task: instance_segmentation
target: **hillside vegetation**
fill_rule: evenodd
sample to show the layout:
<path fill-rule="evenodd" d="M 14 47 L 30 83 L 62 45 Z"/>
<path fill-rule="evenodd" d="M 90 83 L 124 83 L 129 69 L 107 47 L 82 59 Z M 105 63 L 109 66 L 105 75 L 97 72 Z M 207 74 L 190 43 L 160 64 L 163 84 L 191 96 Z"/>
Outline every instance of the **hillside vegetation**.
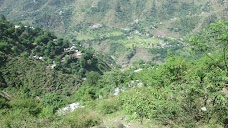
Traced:
<path fill-rule="evenodd" d="M 15 25 L 6 20 L 4 16 L 0 18 L 0 86 L 1 90 L 0 95 L 0 121 L 1 127 L 7 128 L 18 127 L 48 128 L 52 127 L 77 128 L 86 128 L 91 127 L 98 128 L 115 127 L 119 128 L 128 127 L 132 128 L 161 127 L 221 127 L 228 124 L 227 84 L 228 84 L 228 49 L 227 45 L 228 37 L 228 21 L 218 21 L 213 23 L 200 34 L 191 37 L 186 40 L 186 46 L 182 46 L 181 50 L 170 50 L 167 54 L 164 63 L 159 65 L 152 63 L 146 64 L 142 61 L 123 71 L 119 69 L 111 70 L 115 65 L 112 59 L 89 49 L 80 46 L 81 41 L 74 45 L 65 39 L 57 38 L 53 33 L 21 24 Z M 66 110 L 61 108 L 72 103 L 79 106 L 74 112 L 69 108 Z M 121 36 L 122 32 L 117 32 L 112 35 Z"/>
<path fill-rule="evenodd" d="M 0 15 L 5 15 L 0 17 L 0 127 L 7 128 L 108 128 L 142 128 L 161 127 L 170 128 L 177 127 L 192 128 L 196 127 L 209 128 L 217 128 L 228 127 L 228 26 L 227 15 L 228 5 L 227 0 L 133 0 L 18 0 L 0 0 Z"/>
<path fill-rule="evenodd" d="M 58 32 L 71 32 L 80 30 L 81 26 L 83 28 L 95 24 L 99 23 L 111 27 L 124 28 L 134 23 L 138 22 L 147 30 L 154 25 L 158 25 L 158 31 L 165 32 L 159 24 L 162 22 L 165 24 L 168 23 L 169 28 L 181 32 L 185 31 L 187 32 L 182 34 L 188 33 L 198 25 L 196 24 L 202 24 L 201 22 L 204 22 L 203 24 L 207 24 L 212 22 L 216 19 L 222 19 L 227 18 L 226 13 L 227 13 L 226 9 L 227 5 L 226 1 L 220 0 L 211 1 L 209 0 L 204 0 L 200 1 L 196 0 L 189 1 L 177 0 L 151 0 L 145 0 L 141 1 L 137 0 L 114 0 L 110 1 L 100 0 L 90 0 L 86 2 L 82 0 L 67 0 L 63 1 L 57 0 L 21 0 L 17 1 L 9 0 L 1 0 L 1 14 L 5 14 L 10 20 L 30 22 L 40 26 L 44 28 L 48 28 L 54 30 Z M 181 22 L 189 20 L 204 19 L 200 22 L 196 22 L 192 25 L 186 26 L 179 26 Z M 185 28 L 190 30 L 181 30 Z"/>
<path fill-rule="evenodd" d="M 65 37 L 74 42 L 76 41 L 82 43 L 80 44 L 86 47 L 91 47 L 100 52 L 110 55 L 120 67 L 127 67 L 138 61 L 142 61 L 148 63 L 152 61 L 158 64 L 164 62 L 164 57 L 167 56 L 166 50 L 171 48 L 166 47 L 172 46 L 172 51 L 181 48 L 175 44 L 182 42 L 185 37 L 186 36 L 200 32 L 205 27 L 219 19 L 227 20 L 227 0 L 193 0 L 189 1 L 185 0 L 116 0 L 109 1 L 105 0 L 90 0 L 86 2 L 83 0 L 22 0 L 15 1 L 11 0 L 1 0 L 0 9 L 0 14 L 4 14 L 8 19 L 16 23 L 21 22 L 31 26 L 38 26 L 44 29 L 53 31 L 57 34 Z"/>
<path fill-rule="evenodd" d="M 92 50 L 86 49 L 80 46 L 74 46 L 67 40 L 56 37 L 53 33 L 21 24 L 15 25 L 6 20 L 3 15 L 0 20 L 0 73 L 1 103 L 4 102 L 4 98 L 8 100 L 14 99 L 20 97 L 19 99 L 23 97 L 25 98 L 38 96 L 43 95 L 51 96 L 52 99 L 55 95 L 58 101 L 62 101 L 62 98 L 72 95 L 81 85 L 83 76 L 84 78 L 88 72 L 95 71 L 101 74 L 106 71 L 110 70 L 112 68 L 108 65 L 114 61 L 105 56 L 96 53 Z M 57 109 L 62 103 L 58 102 L 53 106 L 53 110 Z M 116 66 L 114 62 L 112 67 Z M 50 102 L 57 102 L 55 101 L 47 101 Z M 107 60 L 107 63 L 104 61 Z M 9 94 L 7 93 L 9 90 Z"/>

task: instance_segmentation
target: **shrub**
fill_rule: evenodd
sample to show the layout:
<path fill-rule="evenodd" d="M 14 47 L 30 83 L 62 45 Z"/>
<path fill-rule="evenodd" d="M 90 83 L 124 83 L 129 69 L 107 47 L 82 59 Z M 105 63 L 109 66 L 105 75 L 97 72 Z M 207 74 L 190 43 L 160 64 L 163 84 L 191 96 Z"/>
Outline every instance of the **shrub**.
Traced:
<path fill-rule="evenodd" d="M 31 115 L 36 116 L 41 112 L 41 107 L 39 103 L 36 103 L 34 99 L 30 98 L 16 98 L 12 100 L 9 103 L 13 110 L 18 110 L 22 112 L 21 115 L 25 114 L 26 113 L 27 113 Z"/>
<path fill-rule="evenodd" d="M 115 98 L 110 98 L 112 99 L 108 99 L 100 101 L 97 106 L 98 111 L 102 113 L 103 114 L 111 114 L 118 111 L 120 109 L 121 105 L 121 104 L 120 100 L 118 100 Z"/>
<path fill-rule="evenodd" d="M 70 114 L 65 117 L 66 123 L 67 121 L 69 125 L 74 128 L 84 128 L 93 127 L 99 125 L 101 122 L 101 118 L 95 113 L 91 113 L 87 110 L 83 109 L 79 109 Z"/>
<path fill-rule="evenodd" d="M 123 105 L 123 109 L 128 113 L 134 116 L 135 119 L 140 119 L 142 124 L 142 122 L 144 118 L 149 119 L 153 119 L 161 121 L 167 120 L 171 119 L 172 120 L 176 119 L 182 112 L 180 103 L 177 102 L 175 98 L 172 98 L 168 92 L 171 91 L 169 88 L 160 89 L 160 90 L 152 88 L 146 87 L 148 88 L 137 88 L 126 93 L 120 96 L 120 100 L 122 101 Z"/>

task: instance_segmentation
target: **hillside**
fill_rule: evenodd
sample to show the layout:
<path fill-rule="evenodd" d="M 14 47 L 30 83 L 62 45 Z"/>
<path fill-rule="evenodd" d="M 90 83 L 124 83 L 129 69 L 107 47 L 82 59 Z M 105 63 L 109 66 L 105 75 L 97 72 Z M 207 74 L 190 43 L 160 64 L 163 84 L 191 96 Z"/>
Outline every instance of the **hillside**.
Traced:
<path fill-rule="evenodd" d="M 190 30 L 185 32 L 184 35 L 189 33 L 200 24 L 207 24 L 212 22 L 217 19 L 227 19 L 227 1 L 216 0 L 216 1 L 205 0 L 201 1 L 195 0 L 191 1 L 175 0 L 159 0 L 161 1 L 153 0 L 154 1 L 146 0 L 141 1 L 135 0 L 115 0 L 111 1 L 99 0 L 92 0 L 85 2 L 82 0 L 59 1 L 51 0 L 38 0 L 40 1 L 24 0 L 15 1 L 9 0 L 1 0 L 0 14 L 4 14 L 10 20 L 18 22 L 23 22 L 37 25 L 47 29 L 54 30 L 57 32 L 62 32 L 67 33 L 80 30 L 80 28 L 85 28 L 98 23 L 106 26 L 120 28 L 124 28 L 128 27 L 133 23 L 138 23 L 142 24 L 142 27 L 150 32 L 153 25 L 158 25 L 157 29 L 152 31 L 155 35 L 158 34 L 162 34 L 163 36 L 170 36 L 168 35 L 164 35 L 163 34 L 171 34 L 173 29 L 180 27 L 179 30 L 189 26 L 179 26 L 182 21 L 188 19 L 201 21 L 196 23 L 195 22 L 195 26 L 190 26 Z M 165 27 L 166 24 L 169 28 Z M 180 33 L 174 33 L 177 34 L 182 34 Z"/>
<path fill-rule="evenodd" d="M 170 47 L 170 38 L 174 44 L 182 42 L 184 37 L 199 32 L 209 24 L 219 19 L 227 19 L 227 0 L 217 0 L 213 1 L 205 0 L 200 1 L 196 0 L 191 1 L 175 0 L 145 0 L 141 1 L 137 0 L 114 0 L 110 1 L 102 0 L 92 0 L 85 2 L 82 0 L 69 0 L 65 1 L 47 0 L 21 0 L 17 1 L 7 0 L 1 0 L 0 14 L 4 14 L 10 21 L 14 21 L 15 23 L 22 22 L 31 26 L 36 26 L 53 31 L 59 35 L 69 38 L 71 40 L 76 41 L 87 47 L 92 47 L 94 49 L 110 56 L 114 59 L 116 63 L 123 67 L 131 65 L 136 62 L 142 61 L 148 63 L 152 61 L 156 63 L 160 63 L 164 62 L 164 57 L 168 48 L 159 47 L 159 51 L 155 45 L 161 46 L 165 45 Z M 174 49 L 181 49 L 179 47 L 174 46 Z M 157 51 L 155 53 L 150 51 Z"/>
<path fill-rule="evenodd" d="M 76 89 L 81 85 L 82 79 L 88 72 L 95 71 L 101 74 L 111 69 L 110 65 L 112 62 L 112 67 L 116 66 L 113 60 L 101 54 L 95 53 L 95 51 L 78 46 L 73 45 L 67 40 L 56 37 L 53 33 L 21 24 L 15 25 L 9 22 L 3 17 L 1 17 L 0 22 L 1 35 L 0 38 L 0 57 L 1 59 L 0 64 L 1 64 L 0 68 L 1 88 L 14 87 L 21 88 L 19 87 L 27 85 L 27 89 L 36 88 L 37 94 L 41 93 L 55 91 L 59 93 L 65 93 L 70 95 Z M 70 87 L 66 90 L 61 88 L 67 88 L 65 87 Z"/>
<path fill-rule="evenodd" d="M 110 0 L 16 0 L 0 0 L 0 116 L 0 127 L 5 128 L 134 128 L 209 128 L 228 128 L 228 33 L 227 0 L 194 0 L 190 1 L 184 0 Z"/>
<path fill-rule="evenodd" d="M 21 114 L 27 114 L 35 116 L 39 113 L 48 114 L 53 114 L 62 106 L 69 103 L 69 97 L 73 95 L 82 85 L 82 84 L 86 79 L 87 74 L 91 72 L 95 72 L 100 75 L 107 71 L 109 71 L 116 66 L 111 58 L 96 52 L 94 50 L 85 48 L 80 45 L 74 45 L 69 41 L 62 38 L 58 38 L 52 33 L 48 31 L 45 31 L 37 27 L 28 26 L 21 23 L 16 25 L 6 20 L 5 16 L 1 16 L 0 19 L 0 111 L 1 115 L 10 115 L 11 109 L 15 115 L 14 111 L 20 111 Z M 10 118 L 16 118 L 13 114 Z M 5 124 L 0 127 L 7 127 Z M 41 109 L 41 104 L 45 109 Z M 2 120 L 0 123 L 2 125 Z"/>
<path fill-rule="evenodd" d="M 169 56 L 165 58 L 165 63 L 158 65 L 153 63 L 147 64 L 142 62 L 136 63 L 130 68 L 124 70 L 116 69 L 109 71 L 104 60 L 112 61 L 106 57 L 101 58 L 88 49 L 81 47 L 78 51 L 84 49 L 83 54 L 80 59 L 70 55 L 72 54 L 71 43 L 63 39 L 57 38 L 49 32 L 36 28 L 25 27 L 23 24 L 15 25 L 9 22 L 2 16 L 0 22 L 0 60 L 1 65 L 0 70 L 0 123 L 3 128 L 21 127 L 48 128 L 64 127 L 69 128 L 106 128 L 110 127 L 119 128 L 141 128 L 162 127 L 166 128 L 179 127 L 187 127 L 191 128 L 198 127 L 226 127 L 228 123 L 228 104 L 228 90 L 227 86 L 228 82 L 228 66 L 227 59 L 228 21 L 220 21 L 213 23 L 201 34 L 190 37 L 186 42 L 190 48 L 185 51 L 180 51 L 178 55 L 174 52 L 170 51 Z M 67 55 L 70 57 L 66 60 L 61 58 Z M 47 63 L 54 58 L 55 63 Z M 52 38 L 56 39 L 54 42 Z"/>

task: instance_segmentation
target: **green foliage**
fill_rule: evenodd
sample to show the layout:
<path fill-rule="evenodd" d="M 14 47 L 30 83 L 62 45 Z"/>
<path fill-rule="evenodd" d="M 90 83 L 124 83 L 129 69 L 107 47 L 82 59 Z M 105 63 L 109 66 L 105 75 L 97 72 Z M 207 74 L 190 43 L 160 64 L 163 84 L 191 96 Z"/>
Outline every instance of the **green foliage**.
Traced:
<path fill-rule="evenodd" d="M 88 73 L 86 78 L 87 78 L 86 80 L 80 88 L 75 92 L 74 97 L 77 99 L 75 100 L 89 101 L 92 99 L 96 99 L 100 97 L 109 97 L 107 96 L 112 95 L 113 92 L 116 87 L 127 87 L 131 79 L 131 75 L 126 73 L 122 73 L 122 72 L 117 70 L 113 70 L 113 71 L 108 72 L 101 76 L 97 73 L 93 72 Z"/>
<path fill-rule="evenodd" d="M 213 66 L 213 61 L 207 58 L 204 58 L 200 60 L 198 64 L 198 68 L 191 68 L 188 70 L 188 74 L 186 76 L 186 80 L 185 89 L 187 89 L 187 103 L 185 103 L 190 105 L 185 107 L 191 115 L 198 115 L 195 117 L 199 118 L 197 119 L 202 118 L 206 120 L 210 120 L 212 117 L 219 121 L 218 116 L 222 120 L 226 118 L 225 114 L 226 116 L 227 107 L 225 107 L 227 103 L 225 99 L 225 95 L 221 92 L 222 88 L 224 88 L 227 80 L 227 76 L 226 74 L 227 72 L 214 65 Z M 199 108 L 203 106 L 207 107 L 207 113 L 204 113 L 202 117 L 201 116 L 202 112 L 197 111 L 195 108 Z M 217 107 L 221 108 L 220 111 L 216 110 Z M 217 99 L 217 97 L 221 97 L 221 99 Z M 218 113 L 215 115 L 211 113 L 213 113 Z"/>
<path fill-rule="evenodd" d="M 65 121 L 67 122 L 70 127 L 80 128 L 84 128 L 93 127 L 99 125 L 101 122 L 101 118 L 95 113 L 90 113 L 86 110 L 84 109 L 80 109 L 70 114 L 65 117 Z"/>
<path fill-rule="evenodd" d="M 45 66 L 47 65 L 41 61 L 26 59 L 28 58 L 18 57 L 19 58 L 14 58 L 6 63 L 4 69 L 0 69 L 2 70 L 3 81 L 5 81 L 6 87 L 14 88 L 18 89 L 22 87 L 28 90 L 27 91 L 26 93 L 34 95 L 39 95 L 43 93 L 51 92 L 52 91 L 56 92 L 60 94 L 68 94 L 68 95 L 73 93 L 75 89 L 77 89 L 81 81 L 78 76 L 70 75 L 66 75 L 59 72 L 53 70 Z"/>
<path fill-rule="evenodd" d="M 98 98 L 97 92 L 100 88 L 101 87 L 97 86 L 98 81 L 100 78 L 101 77 L 99 73 L 95 72 L 90 72 L 86 74 L 86 80 L 83 84 L 81 88 L 80 88 L 76 91 L 74 96 L 75 98 L 75 99 L 83 101 L 91 101 L 89 100 L 94 99 Z"/>
<path fill-rule="evenodd" d="M 186 35 L 192 31 L 196 26 L 199 20 L 199 17 L 183 17 L 185 18 L 181 18 L 180 21 L 176 22 L 173 26 L 173 28 L 171 28 L 171 31 L 178 32 L 182 34 L 180 35 Z"/>
<path fill-rule="evenodd" d="M 70 42 L 63 39 L 59 39 L 52 33 L 36 29 L 29 28 L 22 25 L 17 29 L 10 23 L 1 17 L 0 24 L 1 33 L 0 42 L 0 88 L 9 93 L 0 92 L 0 122 L 3 127 L 75 127 L 82 128 L 93 127 L 101 124 L 102 118 L 95 112 L 97 111 L 105 115 L 116 113 L 122 109 L 134 119 L 140 119 L 141 123 L 146 119 L 167 123 L 172 126 L 189 127 L 197 127 L 199 123 L 205 124 L 210 123 L 214 126 L 221 123 L 227 119 L 228 111 L 226 86 L 228 82 L 227 53 L 227 21 L 219 21 L 209 26 L 207 30 L 198 36 L 194 36 L 190 38 L 190 45 L 198 56 L 185 58 L 185 56 L 171 56 L 167 58 L 165 63 L 160 65 L 147 65 L 143 63 L 138 63 L 135 67 L 124 71 L 116 70 L 104 72 L 111 68 L 92 50 L 85 49 L 77 45 L 74 46 L 84 54 L 80 57 L 74 57 L 72 52 L 66 52 L 65 48 L 71 47 Z M 55 112 L 61 107 L 73 101 L 82 101 L 94 110 L 80 109 L 60 117 L 55 117 Z M 120 12 L 124 10 L 124 6 L 119 4 L 116 8 L 120 17 L 129 15 Z M 118 86 L 122 92 L 116 97 L 105 99 L 111 95 Z M 169 15 L 175 15 L 172 11 L 176 9 L 173 5 L 163 11 L 168 11 Z M 126 50 L 118 44 L 114 44 L 110 46 L 115 49 Z M 134 49 L 126 49 L 130 51 L 128 55 L 130 59 L 134 53 Z M 43 59 L 30 59 L 34 55 L 43 56 Z M 53 63 L 56 64 L 56 69 L 52 69 L 47 65 Z M 135 8 L 142 8 L 144 4 L 137 3 Z M 85 81 L 82 83 L 81 77 L 86 77 Z M 100 8 L 100 11 L 104 11 L 108 8 Z M 100 3 L 100 6 L 106 6 L 105 3 Z M 124 2 L 129 5 L 129 0 Z M 167 5 L 172 4 L 169 0 Z M 134 71 L 141 68 L 139 72 Z"/>
<path fill-rule="evenodd" d="M 9 104 L 6 99 L 5 99 L 1 97 L 0 98 L 0 107 L 1 109 L 8 108 L 9 108 Z"/>
<path fill-rule="evenodd" d="M 0 50 L 2 51 L 6 51 L 7 45 L 7 43 L 5 42 L 0 42 Z"/>
<path fill-rule="evenodd" d="M 41 112 L 41 108 L 40 104 L 36 102 L 33 98 L 18 98 L 11 100 L 9 103 L 10 106 L 12 106 L 12 109 L 17 110 L 21 110 L 21 114 L 26 113 L 27 113 L 31 115 L 36 116 Z"/>
<path fill-rule="evenodd" d="M 96 107 L 99 112 L 103 114 L 111 114 L 117 112 L 119 109 L 120 111 L 120 109 L 122 105 L 120 101 L 121 100 L 119 100 L 115 98 L 109 98 L 111 99 L 106 99 L 99 101 L 98 102 Z"/>
<path fill-rule="evenodd" d="M 181 123 L 184 127 L 188 126 L 197 127 L 193 122 L 216 122 L 221 124 L 227 117 L 227 98 L 223 92 L 221 92 L 226 86 L 228 76 L 224 60 L 224 54 L 219 54 L 219 51 L 228 52 L 223 50 L 226 46 L 226 32 L 219 29 L 226 29 L 226 25 L 221 20 L 218 23 L 212 24 L 207 32 L 204 36 L 190 38 L 196 49 L 201 50 L 202 53 L 206 53 L 206 56 L 201 55 L 200 59 L 194 60 L 191 59 L 187 61 L 182 57 L 169 57 L 166 62 L 166 63 L 157 67 L 148 68 L 132 76 L 132 78 L 140 79 L 148 85 L 152 85 L 150 87 L 134 89 L 125 93 L 120 96 L 123 104 L 123 108 L 134 117 L 142 120 L 145 118 L 161 120 L 170 120 Z M 203 111 L 203 107 L 207 109 Z M 207 54 L 210 50 L 210 55 Z"/>
<path fill-rule="evenodd" d="M 122 101 L 124 110 L 130 114 L 133 115 L 134 118 L 142 120 L 140 121 L 142 122 L 144 118 L 151 119 L 153 119 L 163 121 L 169 119 L 173 120 L 175 119 L 182 114 L 181 105 L 176 100 L 176 98 L 172 97 L 172 91 L 167 88 L 161 89 L 159 90 L 151 88 L 137 88 L 135 89 L 130 91 L 120 96 L 120 100 Z"/>
<path fill-rule="evenodd" d="M 40 97 L 41 99 L 41 101 L 40 102 L 43 107 L 42 113 L 44 117 L 46 115 L 44 114 L 48 114 L 50 115 L 55 113 L 57 109 L 58 109 L 67 103 L 67 97 L 65 97 L 62 95 L 60 95 L 56 93 L 49 93 L 45 94 Z"/>
<path fill-rule="evenodd" d="M 216 65 L 223 69 L 227 69 L 225 70 L 228 71 L 227 61 L 227 57 L 228 47 L 227 48 L 228 35 L 227 30 L 228 32 L 228 22 L 226 21 L 219 21 L 210 25 L 206 31 L 202 34 L 197 36 L 192 36 L 189 40 L 189 42 L 193 45 L 193 49 L 197 52 L 203 54 L 204 54 L 213 61 Z M 221 53 L 222 51 L 222 55 Z"/>
<path fill-rule="evenodd" d="M 38 117 L 42 109 L 42 107 L 40 103 L 36 101 L 31 97 L 27 97 L 25 94 L 21 94 L 15 93 L 14 97 L 8 101 L 4 101 L 4 105 L 1 108 L 0 112 L 2 116 L 0 117 L 1 123 L 3 126 L 4 127 L 19 127 L 23 125 L 25 124 L 23 123 L 19 123 L 23 118 L 34 117 Z M 1 101 L 3 101 L 2 99 Z"/>
<path fill-rule="evenodd" d="M 87 72 L 86 79 L 86 83 L 84 83 L 90 86 L 93 86 L 97 84 L 97 82 L 100 78 L 100 74 L 96 72 L 89 72 L 88 74 Z"/>
<path fill-rule="evenodd" d="M 97 98 L 97 96 L 95 92 L 96 92 L 96 91 L 95 87 L 91 86 L 93 87 L 86 85 L 88 86 L 83 86 L 78 89 L 73 96 L 74 100 L 79 101 L 84 101 L 82 102 L 90 101 Z"/>
<path fill-rule="evenodd" d="M 0 23 L 1 28 L 0 49 L 3 53 L 14 57 L 19 55 L 27 57 L 30 57 L 34 59 L 33 56 L 37 56 L 41 58 L 51 64 L 55 61 L 56 69 L 64 73 L 73 74 L 78 74 L 78 76 L 85 76 L 86 72 L 91 71 L 96 71 L 100 73 L 111 69 L 105 61 L 101 61 L 98 56 L 94 56 L 95 52 L 89 49 L 85 49 L 79 45 L 75 46 L 76 50 L 82 52 L 82 57 L 75 57 L 76 51 L 67 52 L 63 49 L 72 47 L 69 41 L 61 38 L 57 38 L 53 33 L 47 31 L 43 31 L 39 28 L 35 28 L 21 24 L 15 26 L 6 20 L 2 19 L 1 18 Z"/>

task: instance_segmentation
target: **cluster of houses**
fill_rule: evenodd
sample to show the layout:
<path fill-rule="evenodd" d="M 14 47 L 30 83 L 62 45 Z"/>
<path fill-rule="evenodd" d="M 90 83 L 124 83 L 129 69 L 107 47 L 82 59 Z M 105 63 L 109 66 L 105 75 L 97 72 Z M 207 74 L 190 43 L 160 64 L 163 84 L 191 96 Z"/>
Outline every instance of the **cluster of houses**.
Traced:
<path fill-rule="evenodd" d="M 64 48 L 64 52 L 72 53 L 74 53 L 70 55 L 74 58 L 80 59 L 82 55 L 81 51 L 80 51 L 74 46 L 68 48 Z"/>
<path fill-rule="evenodd" d="M 72 46 L 68 48 L 64 48 L 64 52 L 66 52 L 70 54 L 71 55 L 66 55 L 62 58 L 61 63 L 65 62 L 66 58 L 71 57 L 71 58 L 80 59 L 82 56 L 82 52 L 78 50 L 75 46 Z"/>
<path fill-rule="evenodd" d="M 68 48 L 64 48 L 64 52 L 75 52 L 76 51 L 77 53 L 78 49 L 74 46 Z"/>
<path fill-rule="evenodd" d="M 68 52 L 69 54 L 70 55 L 66 55 L 62 58 L 61 63 L 65 62 L 66 58 L 70 57 L 71 58 L 75 58 L 80 59 L 82 56 L 82 52 L 78 50 L 75 46 L 72 46 L 68 48 L 64 48 L 64 52 Z M 43 60 L 43 57 L 36 55 L 34 56 L 32 56 L 31 59 L 34 60 Z M 52 65 L 51 63 L 48 67 L 52 69 L 54 69 L 56 66 L 55 60 L 54 62 L 53 60 Z"/>

